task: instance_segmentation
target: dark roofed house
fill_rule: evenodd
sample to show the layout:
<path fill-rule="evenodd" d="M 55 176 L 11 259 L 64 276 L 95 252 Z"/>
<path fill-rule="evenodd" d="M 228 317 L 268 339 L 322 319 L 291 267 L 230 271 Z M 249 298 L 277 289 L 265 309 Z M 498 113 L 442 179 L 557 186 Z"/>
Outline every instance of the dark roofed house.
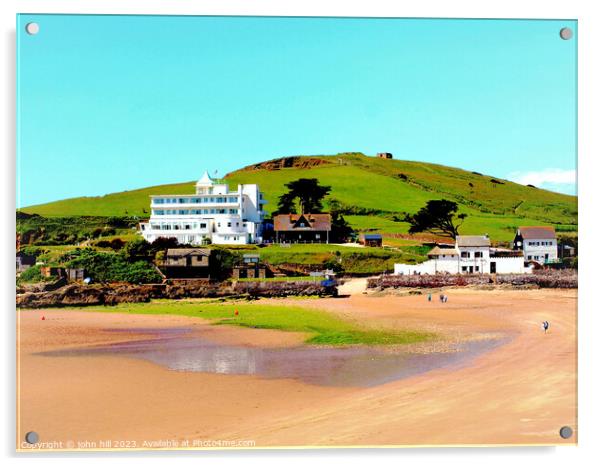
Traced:
<path fill-rule="evenodd" d="M 391 159 L 393 158 L 393 154 L 392 153 L 388 153 L 384 152 L 385 153 L 378 153 L 377 156 L 378 158 Z"/>
<path fill-rule="evenodd" d="M 163 262 L 163 266 L 166 276 L 172 278 L 204 278 L 209 277 L 211 249 L 202 248 L 183 248 L 179 249 L 168 249 Z"/>
<path fill-rule="evenodd" d="M 36 264 L 36 257 L 32 255 L 27 254 L 19 250 L 16 254 L 16 271 L 21 272 L 27 269 Z"/>
<path fill-rule="evenodd" d="M 232 276 L 234 279 L 247 278 L 253 279 L 254 278 L 266 278 L 267 267 L 261 263 L 259 254 L 248 253 L 243 255 L 242 263 L 234 267 L 232 272 Z"/>
<path fill-rule="evenodd" d="M 378 247 L 382 247 L 382 234 L 377 234 L 361 233 L 359 237 L 359 243 L 365 246 Z"/>
<path fill-rule="evenodd" d="M 274 230 L 276 237 L 276 242 L 309 243 L 329 243 L 329 234 L 331 230 L 331 218 L 330 214 L 309 214 L 282 214 L 274 216 Z"/>

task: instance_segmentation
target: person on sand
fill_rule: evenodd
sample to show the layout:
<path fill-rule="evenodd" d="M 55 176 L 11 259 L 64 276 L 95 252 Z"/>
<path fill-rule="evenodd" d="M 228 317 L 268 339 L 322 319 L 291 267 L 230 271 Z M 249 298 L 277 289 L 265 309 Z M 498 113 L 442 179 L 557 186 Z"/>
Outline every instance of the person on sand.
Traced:
<path fill-rule="evenodd" d="M 547 334 L 547 330 L 549 329 L 549 322 L 547 321 L 543 321 L 542 324 L 542 328 L 545 334 L 546 332 Z"/>
<path fill-rule="evenodd" d="M 431 293 L 428 293 L 427 298 L 428 302 L 431 302 L 432 301 L 432 297 Z"/>
<path fill-rule="evenodd" d="M 444 301 L 444 295 L 442 294 L 440 294 L 439 298 L 441 303 L 445 302 Z"/>
<path fill-rule="evenodd" d="M 448 299 L 448 296 L 446 295 L 444 295 L 444 299 L 443 302 L 446 303 L 447 303 Z"/>

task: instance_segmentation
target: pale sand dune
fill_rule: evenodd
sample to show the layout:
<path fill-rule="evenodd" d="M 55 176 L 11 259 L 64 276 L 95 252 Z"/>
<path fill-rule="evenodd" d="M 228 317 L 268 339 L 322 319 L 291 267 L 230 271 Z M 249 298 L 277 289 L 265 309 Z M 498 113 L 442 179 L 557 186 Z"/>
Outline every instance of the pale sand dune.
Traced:
<path fill-rule="evenodd" d="M 35 430 L 42 441 L 61 440 L 134 440 L 139 448 L 143 441 L 176 440 L 254 440 L 257 447 L 295 445 L 318 445 L 549 444 L 576 443 L 576 434 L 569 440 L 562 440 L 557 433 L 562 425 L 576 427 L 576 290 L 482 291 L 460 289 L 447 291 L 449 303 L 427 302 L 425 296 L 391 297 L 354 296 L 346 299 L 294 300 L 294 304 L 321 308 L 374 326 L 423 329 L 439 332 L 453 339 L 475 338 L 483 334 L 510 334 L 513 340 L 462 366 L 437 370 L 372 388 L 326 387 L 309 385 L 293 380 L 270 380 L 247 376 L 176 372 L 144 361 L 115 356 L 49 358 L 32 354 L 41 351 L 149 337 L 134 333 L 126 335 L 102 331 L 108 328 L 184 327 L 207 329 L 206 322 L 189 318 L 57 311 L 21 311 L 20 406 L 19 445 L 26 431 Z M 245 345 L 276 346 L 298 345 L 304 338 L 299 334 L 220 326 L 211 328 L 211 337 L 220 342 Z M 539 327 L 542 320 L 549 320 L 551 329 L 545 336 Z"/>

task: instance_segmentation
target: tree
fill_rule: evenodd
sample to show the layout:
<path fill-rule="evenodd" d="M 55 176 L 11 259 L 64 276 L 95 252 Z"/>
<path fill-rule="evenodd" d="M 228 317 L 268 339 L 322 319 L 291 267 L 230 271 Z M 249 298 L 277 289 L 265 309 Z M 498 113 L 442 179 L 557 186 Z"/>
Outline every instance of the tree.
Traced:
<path fill-rule="evenodd" d="M 148 257 L 151 250 L 151 244 L 146 241 L 145 239 L 138 237 L 126 243 L 122 250 L 122 253 L 125 259 L 131 262 L 134 262 Z"/>
<path fill-rule="evenodd" d="M 450 237 L 454 239 L 458 236 L 458 229 L 467 215 L 463 213 L 457 215 L 458 206 L 455 202 L 446 200 L 431 200 L 414 215 L 407 215 L 405 220 L 410 223 L 409 233 L 415 233 L 427 231 L 437 234 Z M 457 223 L 458 219 L 461 222 Z"/>
<path fill-rule="evenodd" d="M 331 186 L 320 186 L 318 181 L 315 177 L 310 179 L 304 178 L 289 182 L 285 185 L 289 191 L 281 196 L 280 195 L 278 206 L 278 213 L 291 213 L 295 211 L 300 214 L 305 213 L 318 213 L 322 211 L 322 200 L 331 190 Z M 295 210 L 295 204 L 299 205 Z"/>

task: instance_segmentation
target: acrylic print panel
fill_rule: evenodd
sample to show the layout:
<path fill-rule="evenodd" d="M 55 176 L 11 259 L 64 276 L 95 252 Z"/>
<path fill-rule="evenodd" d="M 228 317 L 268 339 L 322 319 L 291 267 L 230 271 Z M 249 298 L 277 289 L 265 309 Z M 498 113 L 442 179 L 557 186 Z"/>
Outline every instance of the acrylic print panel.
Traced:
<path fill-rule="evenodd" d="M 549 445 L 577 443 L 576 344 L 578 237 L 576 183 L 576 21 L 418 19 L 21 15 L 17 19 L 18 59 L 18 183 L 16 272 L 18 331 L 17 449 L 65 450 L 466 445 Z"/>

